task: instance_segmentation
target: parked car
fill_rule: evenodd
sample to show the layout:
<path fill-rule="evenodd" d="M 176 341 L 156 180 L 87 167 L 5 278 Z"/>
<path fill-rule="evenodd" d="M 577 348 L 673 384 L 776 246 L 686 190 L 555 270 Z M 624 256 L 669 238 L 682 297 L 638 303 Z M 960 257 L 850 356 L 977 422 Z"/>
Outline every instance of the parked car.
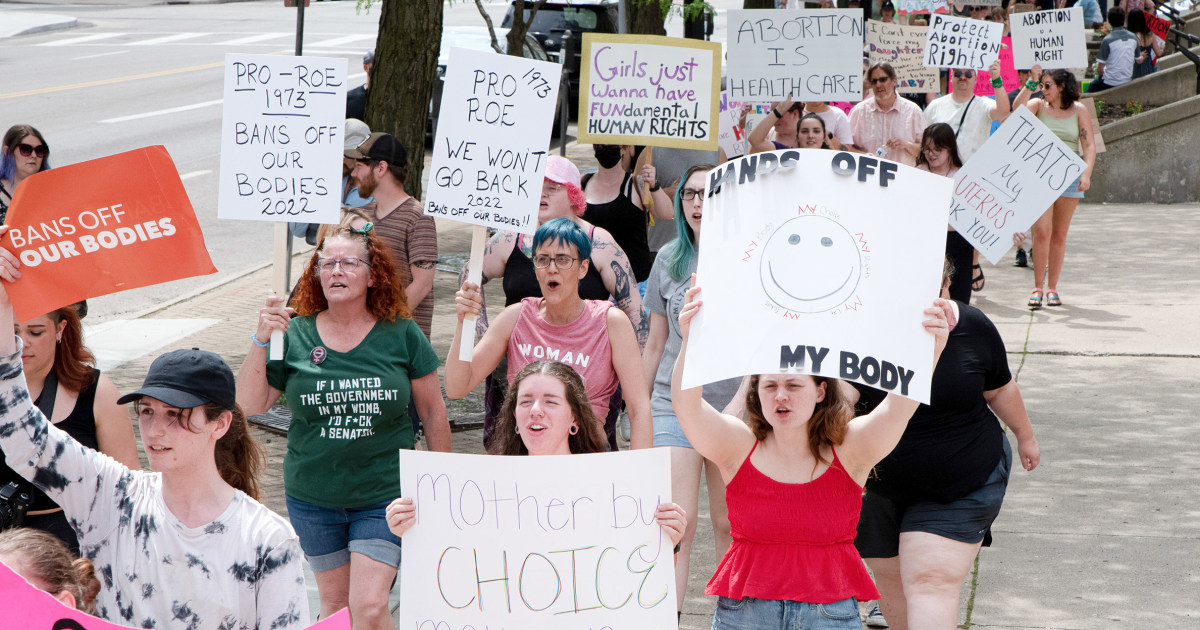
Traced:
<path fill-rule="evenodd" d="M 581 43 L 582 34 L 590 32 L 601 33 L 619 33 L 618 6 L 615 0 L 547 1 L 537 12 L 528 27 L 528 32 L 534 36 L 554 59 L 562 62 L 562 36 L 569 29 L 577 43 Z M 573 112 L 578 101 L 581 61 L 579 51 L 582 46 L 576 46 L 575 59 L 564 63 L 569 82 L 571 108 Z M 508 28 L 512 26 L 515 8 L 511 4 L 502 22 L 503 27 Z M 527 1 L 525 12 L 527 22 L 530 11 Z"/>
<path fill-rule="evenodd" d="M 439 114 L 447 64 L 450 49 L 457 47 L 481 51 L 494 52 L 487 27 L 446 27 L 443 31 L 437 65 L 437 79 L 434 85 L 428 119 L 427 131 L 431 138 L 436 138 L 437 118 Z M 538 39 L 527 33 L 525 40 L 523 54 L 525 58 L 543 61 L 553 61 Z M 560 92 L 555 109 L 553 132 L 554 137 L 558 137 L 559 129 L 558 123 L 563 101 L 563 96 Z M 502 50 L 507 50 L 507 36 L 510 29 L 504 28 L 496 28 L 497 42 Z"/>

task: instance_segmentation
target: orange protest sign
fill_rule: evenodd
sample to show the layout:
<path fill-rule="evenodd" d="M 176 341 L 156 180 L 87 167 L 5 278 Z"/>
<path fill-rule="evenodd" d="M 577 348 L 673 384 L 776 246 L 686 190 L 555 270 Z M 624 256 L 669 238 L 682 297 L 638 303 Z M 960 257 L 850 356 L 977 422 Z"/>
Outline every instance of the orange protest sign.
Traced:
<path fill-rule="evenodd" d="M 20 322 L 80 300 L 216 271 L 205 247 L 202 233 L 171 157 L 163 146 L 153 146 L 37 173 L 23 181 L 13 199 L 6 222 L 10 227 L 0 244 L 20 258 L 22 278 L 6 286 Z"/>

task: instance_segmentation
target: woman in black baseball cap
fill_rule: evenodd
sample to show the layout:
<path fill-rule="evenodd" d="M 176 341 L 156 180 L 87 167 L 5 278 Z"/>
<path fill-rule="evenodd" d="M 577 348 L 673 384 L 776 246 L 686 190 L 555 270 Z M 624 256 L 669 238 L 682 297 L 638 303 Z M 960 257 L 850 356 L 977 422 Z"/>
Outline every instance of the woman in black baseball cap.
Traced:
<path fill-rule="evenodd" d="M 310 623 L 298 540 L 289 523 L 252 498 L 257 494 L 254 474 L 264 463 L 263 451 L 247 432 L 246 418 L 235 400 L 235 379 L 229 367 L 218 355 L 196 349 L 171 351 L 153 361 L 142 388 L 119 399 L 120 403 L 135 402 L 143 446 L 153 472 L 134 470 L 77 442 L 49 422 L 31 402 L 22 371 L 20 337 L 0 335 L 0 445 L 10 466 L 60 504 L 79 539 L 81 554 L 93 562 L 105 585 L 96 599 L 97 615 L 113 623 L 146 627 L 221 627 L 304 628 Z M 14 315 L 7 294 L 0 283 L 0 330 L 12 330 Z M 12 261 L 0 256 L 0 278 Z"/>

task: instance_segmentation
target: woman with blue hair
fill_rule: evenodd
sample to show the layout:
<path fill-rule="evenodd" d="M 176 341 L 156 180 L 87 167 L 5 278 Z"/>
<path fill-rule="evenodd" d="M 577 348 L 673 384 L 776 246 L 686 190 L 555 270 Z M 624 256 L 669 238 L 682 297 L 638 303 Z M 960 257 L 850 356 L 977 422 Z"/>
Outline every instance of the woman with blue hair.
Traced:
<path fill-rule="evenodd" d="M 445 392 L 451 400 L 466 396 L 508 356 L 507 375 L 509 382 L 525 365 L 544 358 L 570 364 L 582 377 L 596 418 L 608 417 L 610 401 L 619 384 L 622 390 L 631 425 L 631 448 L 650 447 L 651 423 L 648 389 L 640 358 L 641 353 L 634 328 L 626 314 L 606 300 L 584 300 L 579 293 L 580 282 L 588 273 L 593 243 L 584 230 L 572 220 L 560 217 L 544 222 L 533 235 L 531 258 L 542 297 L 528 297 L 504 309 L 493 321 L 477 345 L 469 362 L 458 359 L 465 316 L 478 316 L 484 303 L 478 285 L 466 281 L 456 295 L 457 325 L 445 366 Z"/>
<path fill-rule="evenodd" d="M 0 146 L 0 222 L 4 219 L 17 187 L 24 179 L 36 173 L 50 168 L 48 159 L 49 149 L 41 133 L 30 125 L 19 124 L 12 127 L 7 131 Z"/>
<path fill-rule="evenodd" d="M 660 250 L 649 275 L 645 301 L 650 311 L 650 330 L 643 357 L 643 368 L 652 389 L 650 403 L 653 420 L 653 446 L 670 448 L 672 467 L 672 497 L 687 514 L 698 514 L 699 485 L 702 471 L 708 484 L 709 510 L 714 532 L 716 559 L 722 558 L 730 543 L 730 527 L 725 501 L 725 487 L 715 466 L 698 453 L 684 435 L 671 404 L 671 381 L 674 367 L 682 342 L 678 319 L 691 274 L 696 270 L 699 240 L 703 214 L 705 174 L 715 167 L 710 164 L 697 164 L 686 170 L 674 195 L 674 216 L 678 236 Z M 743 396 L 735 396 L 743 379 L 736 378 L 704 385 L 703 396 L 714 407 L 736 416 L 741 416 Z M 695 535 L 697 518 L 688 520 L 676 561 L 677 602 L 681 610 L 687 588 L 691 545 Z"/>

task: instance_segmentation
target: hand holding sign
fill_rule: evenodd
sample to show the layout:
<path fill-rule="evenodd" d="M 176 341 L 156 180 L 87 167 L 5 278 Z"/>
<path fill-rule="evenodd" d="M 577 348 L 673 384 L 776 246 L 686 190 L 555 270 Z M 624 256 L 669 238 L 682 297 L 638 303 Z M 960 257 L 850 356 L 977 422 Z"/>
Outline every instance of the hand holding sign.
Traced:
<path fill-rule="evenodd" d="M 5 280 L 22 279 L 7 288 L 20 322 L 81 300 L 172 280 L 215 272 L 194 213 L 175 166 L 165 148 L 154 146 L 36 173 L 24 181 L 15 196 L 7 220 L 10 230 L 0 238 L 0 244 L 13 255 L 7 256 L 0 274 Z M 22 272 L 14 271 L 14 257 L 19 259 Z"/>

